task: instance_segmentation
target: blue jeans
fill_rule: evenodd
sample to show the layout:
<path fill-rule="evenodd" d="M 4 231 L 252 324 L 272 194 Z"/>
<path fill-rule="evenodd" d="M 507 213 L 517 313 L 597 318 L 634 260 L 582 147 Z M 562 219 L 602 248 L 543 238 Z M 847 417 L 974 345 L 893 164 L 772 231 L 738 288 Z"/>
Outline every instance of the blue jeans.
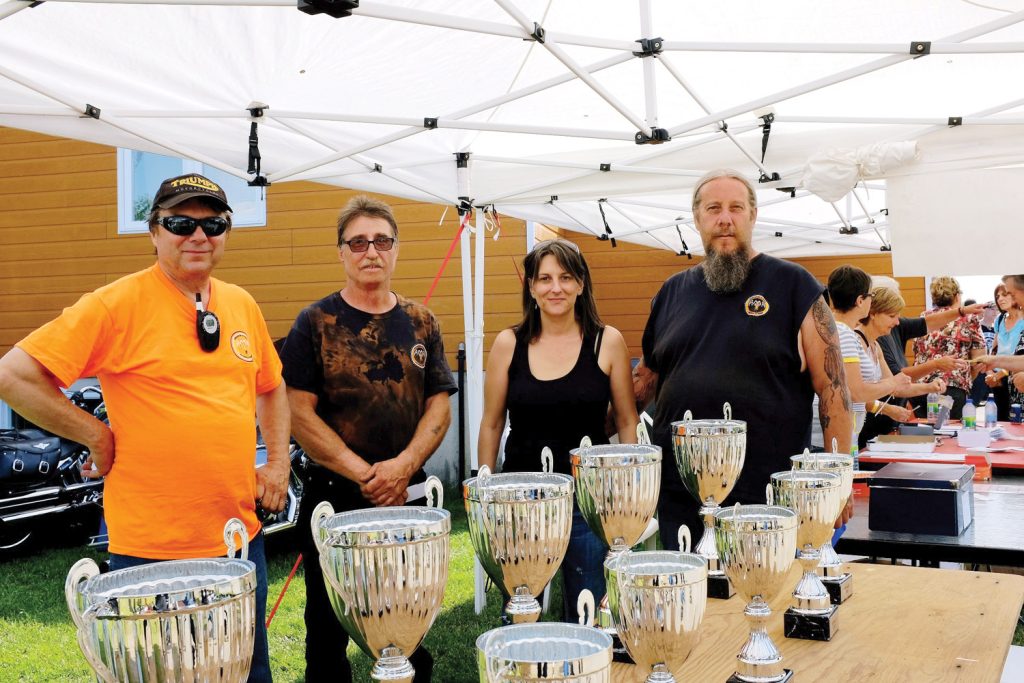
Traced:
<path fill-rule="evenodd" d="M 272 683 L 266 627 L 266 608 L 268 589 L 268 584 L 263 532 L 261 531 L 249 542 L 248 559 L 255 564 L 257 584 L 256 591 L 256 620 L 253 658 L 247 683 Z M 110 553 L 110 570 L 118 570 L 162 561 L 158 560 Z"/>
<path fill-rule="evenodd" d="M 606 590 L 603 564 L 609 548 L 590 529 L 578 508 L 574 506 L 571 534 L 567 551 L 561 568 L 564 585 L 563 591 L 564 619 L 570 623 L 578 623 L 577 601 L 579 593 L 584 589 L 588 589 L 593 593 L 595 601 L 599 602 L 604 597 Z"/>

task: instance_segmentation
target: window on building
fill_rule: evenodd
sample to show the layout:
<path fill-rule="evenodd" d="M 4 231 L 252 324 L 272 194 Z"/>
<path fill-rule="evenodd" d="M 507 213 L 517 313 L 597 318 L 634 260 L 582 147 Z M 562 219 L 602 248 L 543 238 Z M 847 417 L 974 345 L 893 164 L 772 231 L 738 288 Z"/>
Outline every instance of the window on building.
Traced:
<path fill-rule="evenodd" d="M 223 187 L 233 210 L 232 222 L 234 227 L 266 226 L 266 205 L 264 188 L 248 186 L 246 181 L 196 161 L 126 149 L 118 149 L 118 234 L 136 234 L 148 232 L 146 218 L 151 208 L 152 199 L 163 179 L 187 173 L 199 173 L 209 178 Z"/>

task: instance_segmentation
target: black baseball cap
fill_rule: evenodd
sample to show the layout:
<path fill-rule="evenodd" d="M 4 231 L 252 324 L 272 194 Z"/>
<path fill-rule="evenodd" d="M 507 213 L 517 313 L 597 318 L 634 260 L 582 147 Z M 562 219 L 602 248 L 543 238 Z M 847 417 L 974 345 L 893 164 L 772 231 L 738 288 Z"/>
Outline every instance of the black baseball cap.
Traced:
<path fill-rule="evenodd" d="M 224 190 L 217 184 L 202 175 L 192 173 L 166 179 L 159 187 L 153 201 L 153 207 L 167 209 L 171 208 L 189 199 L 197 198 L 211 200 L 215 207 L 223 211 L 233 211 L 227 202 Z"/>

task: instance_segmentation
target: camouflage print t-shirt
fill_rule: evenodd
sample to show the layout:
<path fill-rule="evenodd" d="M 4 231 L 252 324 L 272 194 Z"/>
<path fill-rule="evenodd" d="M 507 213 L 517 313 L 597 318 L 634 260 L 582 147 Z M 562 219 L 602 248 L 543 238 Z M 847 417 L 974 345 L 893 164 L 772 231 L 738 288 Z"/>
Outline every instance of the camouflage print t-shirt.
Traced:
<path fill-rule="evenodd" d="M 300 311 L 281 351 L 284 378 L 288 386 L 315 394 L 318 398 L 317 413 L 358 454 L 371 463 L 395 457 L 410 442 L 423 412 L 426 399 L 439 392 L 455 393 L 456 385 L 445 357 L 439 324 L 428 308 L 396 294 L 398 304 L 385 314 L 365 313 L 349 305 L 336 292 Z"/>

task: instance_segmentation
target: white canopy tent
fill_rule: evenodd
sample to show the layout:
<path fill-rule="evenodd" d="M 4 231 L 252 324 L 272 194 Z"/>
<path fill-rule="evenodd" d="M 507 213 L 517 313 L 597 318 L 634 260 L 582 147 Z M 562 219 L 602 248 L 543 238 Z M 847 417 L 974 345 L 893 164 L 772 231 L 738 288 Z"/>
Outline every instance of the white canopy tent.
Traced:
<path fill-rule="evenodd" d="M 1024 0 L 867 0 L 857 3 L 641 0 L 365 0 L 346 18 L 304 15 L 289 0 L 8 0 L 0 6 L 0 125 L 195 159 L 239 177 L 276 183 L 304 179 L 446 204 L 472 205 L 589 234 L 699 255 L 703 252 L 688 209 L 691 183 L 710 167 L 741 168 L 762 187 L 755 248 L 785 257 L 876 252 L 893 244 L 928 255 L 936 269 L 952 273 L 949 243 L 965 226 L 942 224 L 943 211 L 929 211 L 932 230 L 921 239 L 895 235 L 893 224 L 916 224 L 915 201 L 902 201 L 900 217 L 886 215 L 885 179 L 978 171 L 1022 163 L 1024 152 Z M 475 241 L 476 273 L 471 281 L 468 230 L 462 241 L 471 427 L 479 423 L 483 324 L 483 238 Z M 950 196 L 916 181 L 911 195 L 933 207 Z M 260 172 L 249 171 L 251 124 L 256 123 Z M 1006 270 L 1016 252 L 995 253 L 994 270 Z"/>

